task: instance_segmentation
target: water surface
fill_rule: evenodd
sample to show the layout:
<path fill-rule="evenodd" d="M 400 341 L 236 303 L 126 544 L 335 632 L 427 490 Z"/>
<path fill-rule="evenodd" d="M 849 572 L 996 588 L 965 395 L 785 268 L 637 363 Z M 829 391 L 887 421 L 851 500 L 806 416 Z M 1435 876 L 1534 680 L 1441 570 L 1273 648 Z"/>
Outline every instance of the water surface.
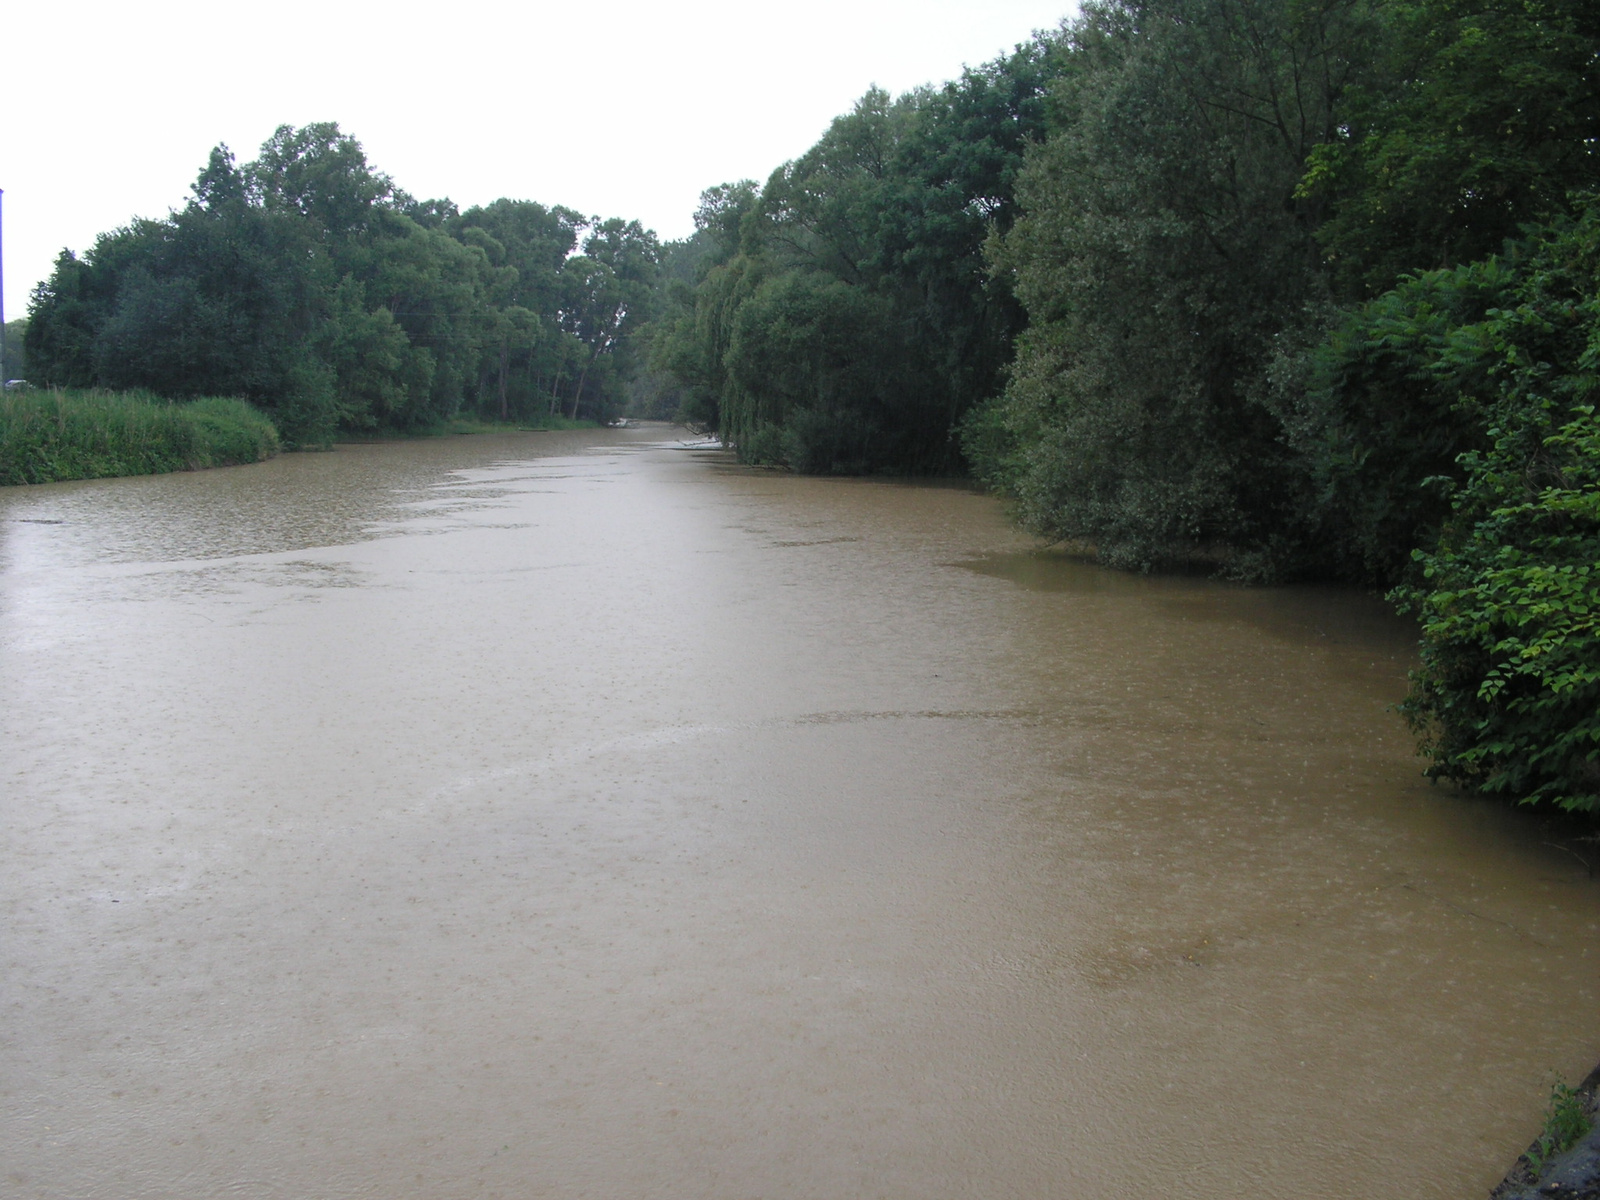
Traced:
<path fill-rule="evenodd" d="M 1130 577 L 1035 552 L 993 501 L 959 488 L 797 477 L 741 468 L 660 428 L 356 446 L 217 472 L 0 490 L 0 901 L 4 901 L 0 1126 L 5 1195 L 21 1197 L 713 1197 L 1470 1196 L 1487 1190 L 1533 1133 L 1550 1083 L 1594 1064 L 1600 885 L 1532 822 L 1427 785 L 1395 714 L 1414 637 L 1379 604 L 1356 593 Z"/>

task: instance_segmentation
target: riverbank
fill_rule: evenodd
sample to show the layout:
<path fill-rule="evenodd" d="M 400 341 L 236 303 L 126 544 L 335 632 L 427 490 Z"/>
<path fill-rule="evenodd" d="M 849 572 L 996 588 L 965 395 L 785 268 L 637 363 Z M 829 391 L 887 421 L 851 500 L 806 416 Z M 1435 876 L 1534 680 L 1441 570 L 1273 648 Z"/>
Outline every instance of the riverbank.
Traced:
<path fill-rule="evenodd" d="M 146 391 L 114 392 L 93 389 L 50 389 L 0 394 L 0 486 L 157 474 L 259 462 L 284 449 L 276 428 L 267 416 L 239 399 L 214 397 L 176 404 Z M 462 416 L 411 430 L 341 431 L 333 440 L 342 444 L 366 444 L 468 435 L 601 429 L 601 422 L 550 415 L 527 421 L 501 422 Z"/>
<path fill-rule="evenodd" d="M 176 405 L 150 393 L 68 389 L 0 393 L 0 487 L 81 479 L 157 474 L 261 461 L 278 453 L 281 447 L 277 429 L 267 417 L 238 399 L 210 397 Z"/>
<path fill-rule="evenodd" d="M 1550 1127 L 1561 1123 L 1553 1100 L 1545 1131 L 1533 1141 L 1503 1180 L 1490 1194 L 1490 1200 L 1532 1200 L 1551 1195 L 1583 1200 L 1600 1200 L 1600 1084 L 1600 1065 L 1597 1065 L 1579 1085 L 1566 1095 L 1566 1100 L 1588 1125 L 1588 1130 L 1564 1148 L 1556 1141 L 1561 1131 Z"/>
<path fill-rule="evenodd" d="M 357 432 L 340 431 L 333 440 L 340 444 L 373 444 L 414 439 L 480 434 L 502 434 L 510 432 L 549 432 L 603 428 L 599 421 L 553 415 L 522 421 L 497 422 L 470 417 L 458 417 L 410 430 L 378 429 Z"/>

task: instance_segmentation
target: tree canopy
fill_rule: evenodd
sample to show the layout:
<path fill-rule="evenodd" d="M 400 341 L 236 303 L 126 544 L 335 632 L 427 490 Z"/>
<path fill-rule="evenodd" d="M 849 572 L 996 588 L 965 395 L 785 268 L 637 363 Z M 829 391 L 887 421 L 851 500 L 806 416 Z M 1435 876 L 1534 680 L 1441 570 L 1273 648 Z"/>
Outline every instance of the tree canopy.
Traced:
<path fill-rule="evenodd" d="M 254 161 L 240 165 L 225 146 L 213 150 L 184 208 L 161 220 L 140 220 L 101 236 L 82 258 L 65 251 L 32 298 L 27 334 L 30 369 L 39 383 L 148 389 L 174 398 L 235 394 L 270 412 L 291 442 L 325 441 L 339 428 L 416 429 L 467 409 L 508 419 L 553 411 L 604 417 L 622 408 L 635 330 L 650 316 L 660 252 L 655 238 L 633 222 L 586 217 L 569 209 L 507 199 L 461 213 L 447 200 L 417 201 L 368 163 L 358 141 L 330 123 L 277 129 Z"/>
<path fill-rule="evenodd" d="M 685 385 L 689 412 L 730 439 L 749 461 L 781 462 L 816 473 L 891 470 L 950 471 L 962 466 L 956 430 L 965 412 L 1000 389 L 1022 313 L 1008 286 L 985 271 L 983 244 L 1017 217 L 1015 182 L 1029 144 L 1044 135 L 1048 88 L 1062 67 L 1054 38 L 1041 37 L 949 84 L 894 97 L 874 88 L 803 156 L 776 169 L 762 187 L 748 181 L 711 188 L 703 195 L 694 235 L 679 251 L 678 278 L 668 285 L 653 340 L 653 363 Z"/>

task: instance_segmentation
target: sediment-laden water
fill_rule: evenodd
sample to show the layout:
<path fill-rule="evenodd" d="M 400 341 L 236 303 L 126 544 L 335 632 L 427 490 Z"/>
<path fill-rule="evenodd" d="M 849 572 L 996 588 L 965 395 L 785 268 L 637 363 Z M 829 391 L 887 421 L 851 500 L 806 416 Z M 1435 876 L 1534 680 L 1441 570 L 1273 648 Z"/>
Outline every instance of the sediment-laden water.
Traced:
<path fill-rule="evenodd" d="M 1354 593 L 1131 577 L 1035 554 L 992 500 L 955 488 L 754 472 L 649 428 L 360 446 L 224 471 L 0 491 L 0 962 L 0 1192 L 20 1198 L 893 1197 L 1468 1197 L 1486 1191 L 1532 1135 L 1552 1080 L 1579 1078 L 1599 1055 L 1600 881 L 1526 819 L 1427 785 L 1396 715 L 1413 638 L 1378 602 Z"/>

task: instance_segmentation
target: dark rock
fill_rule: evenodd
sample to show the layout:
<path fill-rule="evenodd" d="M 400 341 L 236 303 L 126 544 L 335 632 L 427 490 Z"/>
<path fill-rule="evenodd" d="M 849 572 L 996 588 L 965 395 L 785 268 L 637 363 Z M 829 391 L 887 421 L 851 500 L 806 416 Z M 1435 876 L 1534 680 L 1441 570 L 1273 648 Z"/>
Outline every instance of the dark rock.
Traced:
<path fill-rule="evenodd" d="M 1558 1197 L 1570 1200 L 1600 1200 L 1600 1122 L 1588 1134 L 1568 1150 L 1545 1163 L 1542 1171 L 1534 1173 L 1533 1162 L 1539 1146 L 1536 1140 L 1518 1161 L 1502 1183 L 1490 1193 L 1491 1200 L 1551 1200 Z M 1600 1090 L 1600 1065 L 1575 1089 L 1585 1097 L 1592 1122 L 1600 1110 L 1597 1094 Z"/>

